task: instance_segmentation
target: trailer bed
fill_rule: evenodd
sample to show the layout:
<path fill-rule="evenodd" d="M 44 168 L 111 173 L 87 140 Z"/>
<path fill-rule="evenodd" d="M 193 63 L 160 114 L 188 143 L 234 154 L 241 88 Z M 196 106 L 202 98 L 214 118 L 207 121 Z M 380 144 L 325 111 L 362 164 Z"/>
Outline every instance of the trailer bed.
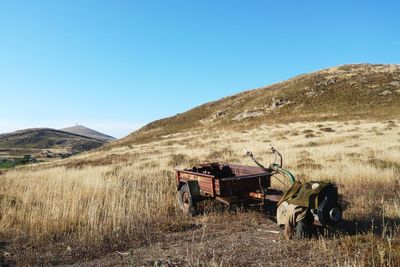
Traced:
<path fill-rule="evenodd" d="M 178 187 L 182 183 L 194 180 L 198 182 L 200 189 L 202 195 L 214 197 L 222 197 L 226 199 L 228 197 L 249 197 L 251 193 L 262 193 L 263 190 L 270 187 L 271 173 L 267 172 L 259 167 L 247 166 L 232 164 L 214 163 L 198 164 L 191 169 L 179 170 L 176 171 L 176 179 Z"/>

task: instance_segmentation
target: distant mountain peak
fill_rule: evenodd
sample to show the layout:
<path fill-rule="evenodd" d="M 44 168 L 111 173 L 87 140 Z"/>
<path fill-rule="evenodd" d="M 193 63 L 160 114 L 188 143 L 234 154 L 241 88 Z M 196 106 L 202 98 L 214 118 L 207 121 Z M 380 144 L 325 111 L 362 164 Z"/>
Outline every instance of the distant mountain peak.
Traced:
<path fill-rule="evenodd" d="M 77 125 L 61 129 L 63 131 L 88 137 L 107 142 L 110 142 L 117 139 L 113 137 L 99 132 L 82 125 L 76 124 Z"/>

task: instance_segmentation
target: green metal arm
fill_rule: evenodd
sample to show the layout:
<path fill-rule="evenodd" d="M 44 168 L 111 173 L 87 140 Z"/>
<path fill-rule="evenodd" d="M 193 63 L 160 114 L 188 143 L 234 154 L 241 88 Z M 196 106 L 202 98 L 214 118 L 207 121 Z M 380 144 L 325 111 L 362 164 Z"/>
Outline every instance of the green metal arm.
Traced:
<path fill-rule="evenodd" d="M 271 163 L 270 168 L 280 173 L 289 179 L 290 183 L 292 184 L 296 181 L 295 177 L 291 172 L 286 169 L 282 168 L 279 164 L 272 164 Z"/>
<path fill-rule="evenodd" d="M 275 154 L 276 158 L 275 157 L 275 162 L 273 163 L 269 166 L 269 169 L 265 167 L 254 157 L 253 153 L 245 149 L 247 155 L 260 167 L 266 171 L 269 171 L 274 170 L 274 171 L 279 173 L 288 178 L 291 184 L 292 184 L 296 181 L 295 177 L 291 172 L 286 169 L 285 170 L 282 166 L 283 163 L 282 156 L 275 148 L 271 146 L 271 149 L 274 154 Z M 280 161 L 280 163 L 275 163 L 278 157 L 279 157 Z"/>

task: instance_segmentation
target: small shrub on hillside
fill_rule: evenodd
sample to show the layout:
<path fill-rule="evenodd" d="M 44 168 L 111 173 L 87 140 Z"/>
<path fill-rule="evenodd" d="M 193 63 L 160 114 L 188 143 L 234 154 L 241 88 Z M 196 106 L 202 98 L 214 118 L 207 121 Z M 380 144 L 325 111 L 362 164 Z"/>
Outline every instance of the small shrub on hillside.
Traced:
<path fill-rule="evenodd" d="M 394 128 L 392 127 L 397 127 L 396 122 L 392 120 L 390 120 L 385 122 L 382 124 L 386 124 L 387 127 Z"/>
<path fill-rule="evenodd" d="M 329 127 L 324 127 L 326 128 L 321 128 L 321 131 L 326 132 L 335 132 L 335 130 L 333 130 L 333 129 Z"/>
<path fill-rule="evenodd" d="M 357 153 L 351 152 L 353 153 L 349 153 L 345 154 L 349 157 L 354 158 L 360 158 L 363 156 L 359 153 Z"/>
<path fill-rule="evenodd" d="M 316 137 L 314 134 L 310 133 L 308 134 L 307 135 L 306 133 L 305 138 L 312 138 Z"/>
<path fill-rule="evenodd" d="M 386 130 L 392 130 L 394 128 L 398 127 L 396 123 L 395 122 L 395 121 L 390 120 L 383 123 L 383 124 L 387 126 L 383 129 Z"/>
<path fill-rule="evenodd" d="M 324 167 L 320 164 L 317 164 L 313 159 L 306 157 L 305 157 L 300 160 L 299 159 L 297 166 L 295 166 L 299 169 L 313 169 L 318 170 L 316 169 L 321 169 Z"/>
<path fill-rule="evenodd" d="M 359 131 L 360 129 L 360 127 L 355 127 L 353 128 L 348 130 L 348 132 L 350 132 Z M 373 129 L 375 128 L 377 127 L 373 127 Z"/>

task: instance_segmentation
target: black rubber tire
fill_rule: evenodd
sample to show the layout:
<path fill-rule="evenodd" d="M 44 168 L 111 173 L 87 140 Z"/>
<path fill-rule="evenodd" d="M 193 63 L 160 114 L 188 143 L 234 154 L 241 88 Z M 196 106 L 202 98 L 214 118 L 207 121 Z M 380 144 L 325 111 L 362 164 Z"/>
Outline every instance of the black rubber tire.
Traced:
<path fill-rule="evenodd" d="M 295 238 L 297 239 L 310 238 L 315 235 L 316 229 L 314 225 L 308 220 L 306 219 L 304 219 L 302 220 L 296 224 L 295 233 Z"/>
<path fill-rule="evenodd" d="M 195 203 L 194 199 L 190 196 L 190 192 L 187 184 L 184 184 L 179 191 L 179 205 L 181 209 L 184 213 L 192 216 L 196 215 Z"/>

